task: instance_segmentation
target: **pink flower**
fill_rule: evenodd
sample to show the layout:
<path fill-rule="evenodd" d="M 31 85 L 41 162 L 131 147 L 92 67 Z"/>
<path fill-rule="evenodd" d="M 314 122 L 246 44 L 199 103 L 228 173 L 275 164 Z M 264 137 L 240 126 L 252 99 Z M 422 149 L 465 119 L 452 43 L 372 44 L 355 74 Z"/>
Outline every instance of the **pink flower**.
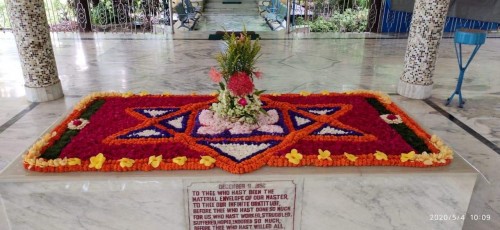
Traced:
<path fill-rule="evenodd" d="M 72 121 L 72 123 L 74 126 L 78 126 L 82 124 L 82 121 L 78 119 L 76 119 Z"/>
<path fill-rule="evenodd" d="M 246 99 L 244 98 L 240 98 L 242 99 L 238 100 L 238 104 L 242 105 L 243 107 L 247 105 L 248 104 Z"/>
<path fill-rule="evenodd" d="M 387 119 L 391 120 L 395 120 L 399 118 L 397 116 L 393 114 L 389 114 L 388 116 L 387 114 Z"/>
<path fill-rule="evenodd" d="M 254 85 L 249 76 L 244 72 L 235 72 L 230 78 L 227 86 L 231 93 L 236 96 L 244 96 L 252 93 L 254 89 Z"/>
<path fill-rule="evenodd" d="M 260 79 L 262 76 L 262 72 L 258 71 L 256 71 L 252 73 L 254 74 L 256 78 Z"/>
<path fill-rule="evenodd" d="M 211 77 L 212 81 L 216 82 L 214 83 L 219 83 L 222 79 L 222 74 L 219 72 L 213 67 L 212 66 L 209 72 L 209 76 Z"/>

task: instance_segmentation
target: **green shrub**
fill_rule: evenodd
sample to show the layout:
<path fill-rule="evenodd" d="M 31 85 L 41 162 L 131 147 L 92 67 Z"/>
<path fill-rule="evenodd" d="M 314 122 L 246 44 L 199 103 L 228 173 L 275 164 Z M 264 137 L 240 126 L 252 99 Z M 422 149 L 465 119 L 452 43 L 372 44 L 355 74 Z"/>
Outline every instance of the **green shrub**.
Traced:
<path fill-rule="evenodd" d="M 358 9 L 360 10 L 352 9 L 347 9 L 342 12 L 335 11 L 330 18 L 328 18 L 321 16 L 312 21 L 307 22 L 303 22 L 303 19 L 297 19 L 297 25 L 302 25 L 298 23 L 308 24 L 310 27 L 311 32 L 365 32 L 368 22 L 368 9 Z"/>

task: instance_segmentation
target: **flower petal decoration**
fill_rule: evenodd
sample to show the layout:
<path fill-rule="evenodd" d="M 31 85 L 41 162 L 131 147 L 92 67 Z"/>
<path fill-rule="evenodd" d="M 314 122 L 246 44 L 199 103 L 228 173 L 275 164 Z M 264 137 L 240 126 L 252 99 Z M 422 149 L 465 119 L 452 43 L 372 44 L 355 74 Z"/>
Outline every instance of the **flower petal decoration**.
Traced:
<path fill-rule="evenodd" d="M 402 153 L 400 158 L 401 160 L 401 162 L 405 162 L 409 160 L 413 160 L 411 161 L 415 160 L 416 156 L 415 151 L 412 151 L 408 153 Z"/>
<path fill-rule="evenodd" d="M 303 158 L 303 155 L 300 153 L 299 153 L 297 149 L 292 149 L 291 152 L 286 154 L 285 156 L 289 161 L 291 163 L 296 165 L 300 163 L 300 162 Z"/>
<path fill-rule="evenodd" d="M 209 72 L 209 75 L 211 79 L 213 82 L 217 83 L 221 82 L 222 78 L 222 74 L 213 67 L 212 66 Z"/>
<path fill-rule="evenodd" d="M 391 114 L 384 114 L 379 116 L 387 123 L 390 124 L 397 124 L 404 123 L 399 115 Z"/>
<path fill-rule="evenodd" d="M 120 162 L 120 166 L 123 168 L 128 167 L 132 167 L 135 161 L 135 160 L 127 158 L 122 158 L 118 161 Z"/>
<path fill-rule="evenodd" d="M 180 166 L 184 165 L 187 160 L 187 157 L 185 156 L 179 156 L 181 157 L 176 157 L 171 160 L 176 164 Z"/>
<path fill-rule="evenodd" d="M 237 72 L 230 76 L 227 86 L 229 90 L 233 95 L 238 96 L 244 96 L 250 94 L 254 91 L 254 85 L 247 73 L 243 72 Z"/>
<path fill-rule="evenodd" d="M 104 155 L 101 153 L 100 153 L 95 156 L 91 157 L 90 160 L 89 168 L 101 169 L 103 164 L 104 163 L 106 159 Z"/>
<path fill-rule="evenodd" d="M 302 96 L 308 96 L 312 94 L 311 92 L 305 91 L 301 91 L 298 93 Z"/>
<path fill-rule="evenodd" d="M 212 164 L 216 162 L 216 160 L 210 156 L 201 156 L 201 158 L 199 162 L 199 163 L 204 165 L 208 167 L 212 165 Z"/>
<path fill-rule="evenodd" d="M 356 161 L 358 157 L 355 156 L 355 155 L 347 153 L 346 151 L 344 154 L 344 155 L 348 160 L 354 162 Z"/>
<path fill-rule="evenodd" d="M 240 98 L 238 101 L 238 105 L 239 104 L 244 107 L 248 104 L 247 100 L 243 97 L 244 98 Z"/>
<path fill-rule="evenodd" d="M 88 123 L 89 125 L 89 121 L 85 119 L 81 118 L 77 119 L 75 119 L 69 122 L 67 126 L 69 128 L 67 129 L 76 130 L 80 130 L 84 128 Z"/>
<path fill-rule="evenodd" d="M 148 164 L 152 166 L 154 168 L 158 168 L 160 164 L 162 161 L 162 155 L 158 155 L 160 156 L 150 156 L 148 160 Z"/>
<path fill-rule="evenodd" d="M 278 96 L 272 96 L 255 89 L 252 94 L 241 97 L 233 96 L 225 86 L 218 97 L 206 95 L 191 96 L 187 95 L 155 95 L 122 97 L 122 93 L 107 93 L 93 94 L 77 105 L 75 110 L 52 130 L 41 137 L 24 155 L 23 165 L 26 170 L 51 173 L 82 171 L 115 171 L 119 172 L 143 170 L 205 170 L 217 167 L 235 174 L 248 173 L 265 166 L 288 167 L 308 166 L 327 167 L 350 166 L 369 166 L 438 167 L 451 164 L 453 156 L 453 150 L 436 136 L 431 136 L 394 103 L 386 104 L 375 94 L 366 92 L 349 95 L 332 92 L 326 96 L 316 92 L 307 97 L 289 93 Z M 215 111 L 209 109 L 217 100 L 232 106 L 231 110 L 220 110 L 222 114 L 244 114 L 247 107 L 252 109 L 261 105 L 253 123 L 227 117 L 217 117 Z M 68 129 L 68 123 L 81 117 L 91 121 L 82 131 Z M 379 117 L 385 114 L 399 115 L 405 124 L 389 125 Z M 209 160 L 198 163 L 203 155 L 212 157 L 216 162 Z M 353 162 L 347 158 L 345 152 L 359 157 Z M 237 101 L 244 97 L 247 104 L 244 108 Z M 244 70 L 252 79 L 254 69 Z M 106 159 L 98 159 L 97 153 L 103 153 Z M 131 167 L 126 167 L 132 162 L 122 157 L 135 160 Z M 230 74 L 225 72 L 224 78 L 229 80 Z M 161 155 L 169 156 L 163 161 Z M 74 125 L 82 124 L 78 121 Z"/>
<path fill-rule="evenodd" d="M 329 150 L 325 150 L 319 149 L 318 152 L 319 152 L 318 159 L 321 160 L 327 160 L 332 161 L 331 154 Z"/>
<path fill-rule="evenodd" d="M 134 95 L 133 92 L 129 91 L 128 91 L 124 93 L 122 93 L 122 97 L 127 98 Z"/>
<path fill-rule="evenodd" d="M 432 165 L 434 161 L 435 157 L 434 157 L 430 154 L 426 153 L 428 152 L 423 152 L 423 153 L 417 156 L 416 157 L 416 161 L 420 161 L 421 162 L 425 165 Z"/>
<path fill-rule="evenodd" d="M 67 159 L 67 164 L 70 166 L 77 165 L 81 165 L 81 159 L 77 158 L 71 158 Z"/>
<path fill-rule="evenodd" d="M 262 77 L 262 72 L 258 71 L 254 71 L 256 72 L 253 72 L 254 76 L 258 79 L 261 79 Z"/>
<path fill-rule="evenodd" d="M 382 152 L 377 150 L 374 154 L 375 158 L 378 160 L 383 160 L 387 161 L 388 159 L 387 155 L 386 154 Z"/>

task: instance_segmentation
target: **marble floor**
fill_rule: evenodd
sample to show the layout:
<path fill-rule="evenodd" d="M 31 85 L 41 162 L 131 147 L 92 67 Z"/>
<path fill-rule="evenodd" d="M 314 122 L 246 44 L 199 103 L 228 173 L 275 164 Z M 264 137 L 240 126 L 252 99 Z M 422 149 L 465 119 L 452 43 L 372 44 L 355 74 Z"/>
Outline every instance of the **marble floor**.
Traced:
<path fill-rule="evenodd" d="M 369 89 L 378 90 L 392 94 L 394 100 L 428 130 L 440 136 L 482 174 L 476 183 L 468 214 L 491 215 L 491 221 L 476 221 L 466 218 L 464 229 L 500 229 L 500 176 L 496 170 L 500 165 L 500 73 L 500 39 L 489 38 L 479 52 L 467 71 L 463 87 L 463 93 L 467 101 L 463 109 L 456 108 L 456 100 L 450 108 L 443 105 L 444 100 L 451 94 L 457 81 L 458 69 L 452 39 L 442 39 L 434 79 L 435 83 L 432 97 L 426 101 L 408 99 L 395 95 L 396 85 L 403 68 L 403 60 L 407 39 L 388 36 L 353 34 L 348 35 L 328 34 L 294 34 L 290 36 L 280 33 L 274 35 L 266 34 L 261 42 L 263 49 L 258 65 L 265 77 L 256 83 L 258 88 L 265 88 L 272 92 L 289 92 L 330 90 L 339 91 L 354 89 Z M 173 93 L 210 93 L 218 87 L 208 80 L 208 69 L 217 64 L 213 57 L 222 47 L 221 42 L 204 40 L 209 34 L 198 33 L 191 36 L 179 32 L 174 36 L 147 34 L 128 35 L 112 34 L 53 34 L 53 43 L 60 76 L 66 98 L 46 103 L 30 103 L 25 100 L 22 73 L 13 36 L 9 33 L 0 33 L 0 170 L 30 146 L 40 134 L 65 113 L 83 96 L 93 91 L 131 91 L 138 92 L 144 90 L 154 93 L 169 91 Z"/>

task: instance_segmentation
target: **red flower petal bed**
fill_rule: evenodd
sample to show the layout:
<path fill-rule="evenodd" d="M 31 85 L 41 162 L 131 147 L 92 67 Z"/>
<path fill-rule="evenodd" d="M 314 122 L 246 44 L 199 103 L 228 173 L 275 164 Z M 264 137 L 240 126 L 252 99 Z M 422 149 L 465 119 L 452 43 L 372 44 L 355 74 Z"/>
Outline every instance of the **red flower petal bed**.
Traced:
<path fill-rule="evenodd" d="M 354 91 L 346 93 L 341 93 L 262 95 L 263 109 L 278 114 L 271 129 L 262 128 L 235 133 L 231 128 L 224 129 L 199 117 L 200 113 L 216 101 L 216 96 L 200 95 L 155 95 L 123 93 L 95 93 L 82 100 L 71 114 L 50 133 L 42 137 L 24 156 L 24 165 L 26 169 L 40 172 L 170 170 L 184 169 L 199 170 L 218 167 L 232 173 L 248 173 L 266 165 L 273 166 L 399 166 L 420 167 L 441 166 L 449 164 L 453 157 L 452 150 L 437 137 L 429 135 L 389 99 L 387 95 L 370 91 Z M 217 133 L 206 132 L 207 127 L 218 128 Z"/>

